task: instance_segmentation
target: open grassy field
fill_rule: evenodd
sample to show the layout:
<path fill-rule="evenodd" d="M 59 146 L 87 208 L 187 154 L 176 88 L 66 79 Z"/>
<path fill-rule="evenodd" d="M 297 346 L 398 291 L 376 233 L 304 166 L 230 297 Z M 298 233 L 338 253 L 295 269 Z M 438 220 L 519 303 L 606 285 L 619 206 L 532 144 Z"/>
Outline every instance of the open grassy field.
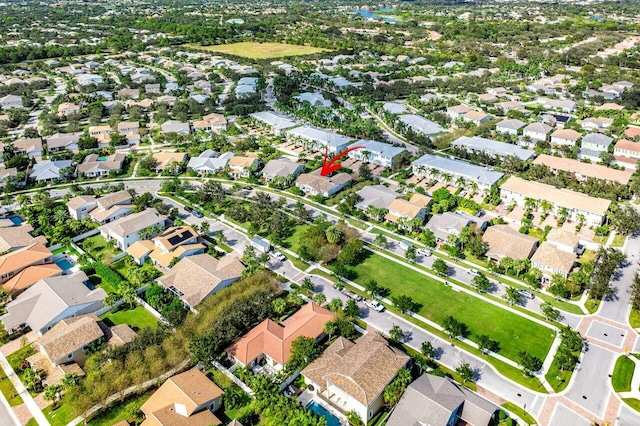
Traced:
<path fill-rule="evenodd" d="M 625 356 L 622 356 L 617 359 L 612 377 L 612 383 L 613 387 L 616 392 L 627 392 L 631 390 L 631 383 L 633 376 L 635 368 L 635 364 L 632 360 Z"/>
<path fill-rule="evenodd" d="M 441 325 L 446 316 L 450 315 L 468 326 L 471 340 L 477 341 L 477 335 L 486 334 L 500 343 L 499 353 L 517 362 L 519 352 L 524 350 L 541 359 L 545 358 L 551 346 L 554 336 L 552 330 L 516 314 L 500 308 L 471 295 L 455 290 L 391 260 L 372 253 L 364 262 L 353 268 L 358 277 L 354 280 L 362 285 L 370 279 L 374 279 L 382 286 L 391 290 L 391 296 L 408 295 L 421 306 L 417 313 Z"/>
<path fill-rule="evenodd" d="M 308 55 L 327 51 L 325 49 L 308 46 L 293 45 L 281 43 L 268 43 L 246 42 L 240 42 L 231 44 L 207 46 L 200 46 L 186 43 L 185 47 L 204 50 L 212 52 L 224 53 L 237 56 L 245 57 L 253 59 L 266 59 L 293 56 Z"/>

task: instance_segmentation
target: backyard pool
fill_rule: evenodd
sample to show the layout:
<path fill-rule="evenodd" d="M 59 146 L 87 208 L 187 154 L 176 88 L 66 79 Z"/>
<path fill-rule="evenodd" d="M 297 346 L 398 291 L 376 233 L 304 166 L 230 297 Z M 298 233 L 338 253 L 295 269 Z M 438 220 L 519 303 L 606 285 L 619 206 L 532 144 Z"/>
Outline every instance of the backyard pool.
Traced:
<path fill-rule="evenodd" d="M 326 417 L 327 421 L 327 426 L 341 426 L 340 420 L 330 412 L 321 405 L 316 402 L 312 400 L 306 407 L 318 415 Z"/>
<path fill-rule="evenodd" d="M 63 258 L 53 261 L 64 271 L 70 270 L 74 266 L 69 260 L 65 258 Z"/>
<path fill-rule="evenodd" d="M 19 225 L 25 221 L 19 216 L 14 216 L 9 218 L 14 225 Z"/>

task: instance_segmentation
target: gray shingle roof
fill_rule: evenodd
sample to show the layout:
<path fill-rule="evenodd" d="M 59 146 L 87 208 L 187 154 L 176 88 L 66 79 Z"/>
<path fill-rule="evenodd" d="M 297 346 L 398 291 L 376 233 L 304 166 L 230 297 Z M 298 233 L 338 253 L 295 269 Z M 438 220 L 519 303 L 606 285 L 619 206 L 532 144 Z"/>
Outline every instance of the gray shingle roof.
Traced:
<path fill-rule="evenodd" d="M 454 146 L 462 147 L 468 150 L 479 151 L 487 154 L 501 157 L 510 156 L 515 156 L 521 160 L 525 161 L 531 158 L 534 154 L 534 152 L 524 148 L 511 144 L 496 141 L 476 136 L 472 137 L 462 136 L 451 144 Z"/>
<path fill-rule="evenodd" d="M 406 114 L 399 116 L 400 120 L 415 131 L 415 132 L 422 133 L 426 135 L 432 135 L 442 133 L 446 130 L 436 123 L 435 123 L 420 116 L 412 114 Z"/>
<path fill-rule="evenodd" d="M 454 175 L 463 177 L 472 181 L 476 181 L 485 185 L 491 186 L 497 183 L 502 178 L 503 173 L 493 171 L 486 168 L 461 161 L 427 154 L 412 163 L 414 167 L 418 167 L 423 166 L 427 168 L 434 168 L 443 172 L 448 172 Z"/>

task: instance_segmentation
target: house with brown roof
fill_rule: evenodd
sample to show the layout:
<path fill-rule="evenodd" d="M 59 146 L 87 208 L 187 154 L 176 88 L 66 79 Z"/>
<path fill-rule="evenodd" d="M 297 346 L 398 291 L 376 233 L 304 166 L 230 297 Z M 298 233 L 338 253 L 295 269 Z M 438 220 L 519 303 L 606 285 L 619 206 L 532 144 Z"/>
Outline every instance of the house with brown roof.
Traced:
<path fill-rule="evenodd" d="M 331 176 L 320 176 L 320 169 L 310 173 L 304 173 L 298 176 L 296 180 L 296 186 L 309 195 L 320 195 L 325 197 L 329 197 L 346 187 L 352 180 L 348 174 L 344 173 L 338 173 Z"/>
<path fill-rule="evenodd" d="M 93 209 L 88 213 L 92 220 L 100 224 L 106 224 L 127 216 L 132 212 L 134 207 L 132 203 L 133 197 L 125 190 L 105 195 L 96 200 L 96 208 Z"/>
<path fill-rule="evenodd" d="M 640 127 L 636 126 L 628 126 L 624 131 L 625 136 L 630 139 L 633 140 L 637 140 L 640 136 Z"/>
<path fill-rule="evenodd" d="M 45 236 L 39 236 L 35 237 L 31 235 L 34 229 L 31 224 L 25 223 L 20 224 L 22 225 L 0 228 L 0 252 L 4 252 L 17 250 L 36 243 L 40 243 L 46 245 L 48 242 Z"/>
<path fill-rule="evenodd" d="M 234 156 L 227 162 L 228 172 L 232 177 L 236 179 L 249 177 L 253 171 L 257 170 L 259 163 L 258 158 L 247 156 Z"/>
<path fill-rule="evenodd" d="M 156 162 L 156 171 L 159 172 L 166 170 L 174 171 L 179 171 L 182 167 L 186 161 L 187 157 L 187 153 L 169 152 L 160 152 L 153 154 L 153 158 Z"/>
<path fill-rule="evenodd" d="M 4 284 L 17 274 L 30 266 L 37 265 L 41 265 L 52 262 L 53 254 L 41 243 L 35 243 L 25 247 L 8 253 L 0 257 L 0 284 Z"/>
<path fill-rule="evenodd" d="M 554 246 L 559 249 L 568 253 L 578 253 L 580 247 L 579 245 L 580 237 L 574 233 L 561 229 L 553 228 L 547 235 L 546 241 Z"/>
<path fill-rule="evenodd" d="M 634 170 L 637 168 L 637 164 L 640 157 L 640 143 L 631 141 L 627 139 L 621 139 L 616 142 L 614 149 L 614 164 Z"/>
<path fill-rule="evenodd" d="M 15 297 L 21 292 L 25 290 L 42 279 L 49 278 L 49 277 L 61 275 L 63 271 L 56 263 L 46 263 L 44 264 L 30 266 L 26 268 L 14 275 L 7 281 L 2 286 L 5 292 L 13 297 Z"/>
<path fill-rule="evenodd" d="M 561 145 L 574 146 L 581 137 L 582 135 L 578 132 L 572 129 L 559 129 L 551 134 L 551 145 Z"/>
<path fill-rule="evenodd" d="M 626 186 L 629 182 L 633 173 L 632 171 L 614 169 L 601 165 L 591 163 L 587 163 L 569 158 L 552 156 L 547 154 L 541 154 L 534 160 L 533 164 L 547 166 L 555 175 L 559 170 L 573 173 L 576 178 L 581 181 L 590 178 L 594 178 L 604 180 L 610 182 L 616 182 Z"/>
<path fill-rule="evenodd" d="M 495 225 L 487 228 L 482 238 L 483 242 L 489 247 L 486 256 L 490 259 L 499 262 L 505 257 L 509 257 L 516 260 L 529 259 L 536 249 L 538 245 L 538 239 L 521 233 L 514 229 L 508 225 Z"/>
<path fill-rule="evenodd" d="M 36 138 L 25 138 L 19 139 L 13 142 L 14 152 L 17 155 L 26 155 L 30 158 L 42 157 L 43 150 L 42 139 L 39 137 Z"/>
<path fill-rule="evenodd" d="M 215 131 L 213 132 L 219 133 L 227 129 L 227 120 L 223 114 L 212 113 L 207 115 L 203 116 L 202 121 L 208 124 L 210 131 Z"/>
<path fill-rule="evenodd" d="M 223 391 L 217 386 L 204 374 L 196 368 L 173 376 L 166 380 L 140 408 L 146 417 L 141 426 L 202 426 L 221 425 L 222 423 L 213 413 L 221 407 Z"/>
<path fill-rule="evenodd" d="M 545 241 L 540 246 L 532 257 L 531 260 L 531 266 L 538 269 L 542 272 L 543 281 L 551 281 L 553 275 L 558 274 L 562 276 L 566 279 L 573 268 L 575 264 L 577 257 L 575 253 L 569 253 L 558 248 L 554 244 Z"/>
<path fill-rule="evenodd" d="M 324 338 L 323 325 L 335 319 L 335 315 L 331 312 L 313 302 L 309 302 L 299 310 L 280 324 L 268 319 L 256 326 L 238 341 L 226 349 L 228 357 L 241 365 L 253 368 L 263 361 L 279 371 L 286 363 L 291 355 L 291 344 L 296 338 L 303 336 L 319 340 Z"/>
<path fill-rule="evenodd" d="M 207 254 L 203 253 L 184 257 L 165 274 L 157 279 L 158 283 L 173 293 L 192 309 L 196 307 L 203 299 L 238 280 L 245 268 L 241 261 L 236 255 L 230 254 L 224 256 L 219 260 Z"/>
<path fill-rule="evenodd" d="M 94 196 L 86 195 L 79 195 L 69 200 L 67 203 L 68 210 L 71 217 L 77 220 L 81 220 L 85 217 L 89 215 L 89 212 L 96 208 L 97 204 L 96 198 Z"/>
<path fill-rule="evenodd" d="M 138 265 L 142 265 L 149 257 L 157 267 L 168 269 L 174 259 L 181 259 L 188 256 L 204 253 L 206 246 L 200 242 L 198 234 L 189 226 L 175 226 L 167 229 L 154 238 L 152 241 L 145 240 L 137 241 L 127 249 L 127 253 L 130 254 Z"/>
<path fill-rule="evenodd" d="M 388 212 L 385 217 L 386 220 L 396 223 L 401 220 L 410 221 L 414 219 L 421 219 L 423 222 L 426 216 L 428 207 L 432 203 L 432 198 L 428 196 L 416 193 L 408 200 L 397 198 L 390 203 L 388 207 Z"/>
<path fill-rule="evenodd" d="M 302 372 L 309 390 L 341 411 L 346 414 L 351 411 L 355 411 L 366 425 L 384 405 L 383 396 L 384 389 L 396 376 L 401 368 L 405 367 L 411 358 L 401 351 L 390 346 L 383 337 L 372 332 L 359 337 L 354 343 L 342 337 L 335 340 L 324 352 L 321 356 L 305 368 Z"/>
<path fill-rule="evenodd" d="M 90 154 L 86 156 L 82 163 L 77 166 L 77 172 L 86 177 L 96 177 L 107 176 L 111 171 L 116 172 L 121 171 L 126 157 L 126 155 L 122 153 L 114 153 L 114 154 L 104 157 L 97 154 Z"/>

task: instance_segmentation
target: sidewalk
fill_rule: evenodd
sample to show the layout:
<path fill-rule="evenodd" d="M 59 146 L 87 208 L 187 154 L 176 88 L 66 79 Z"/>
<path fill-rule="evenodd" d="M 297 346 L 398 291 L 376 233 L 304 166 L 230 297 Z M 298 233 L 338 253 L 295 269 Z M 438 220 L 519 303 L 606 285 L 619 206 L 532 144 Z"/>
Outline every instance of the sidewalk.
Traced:
<path fill-rule="evenodd" d="M 18 393 L 22 398 L 26 406 L 40 426 L 48 426 L 50 424 L 36 403 L 9 364 L 4 354 L 0 353 L 0 366 L 11 381 Z"/>

